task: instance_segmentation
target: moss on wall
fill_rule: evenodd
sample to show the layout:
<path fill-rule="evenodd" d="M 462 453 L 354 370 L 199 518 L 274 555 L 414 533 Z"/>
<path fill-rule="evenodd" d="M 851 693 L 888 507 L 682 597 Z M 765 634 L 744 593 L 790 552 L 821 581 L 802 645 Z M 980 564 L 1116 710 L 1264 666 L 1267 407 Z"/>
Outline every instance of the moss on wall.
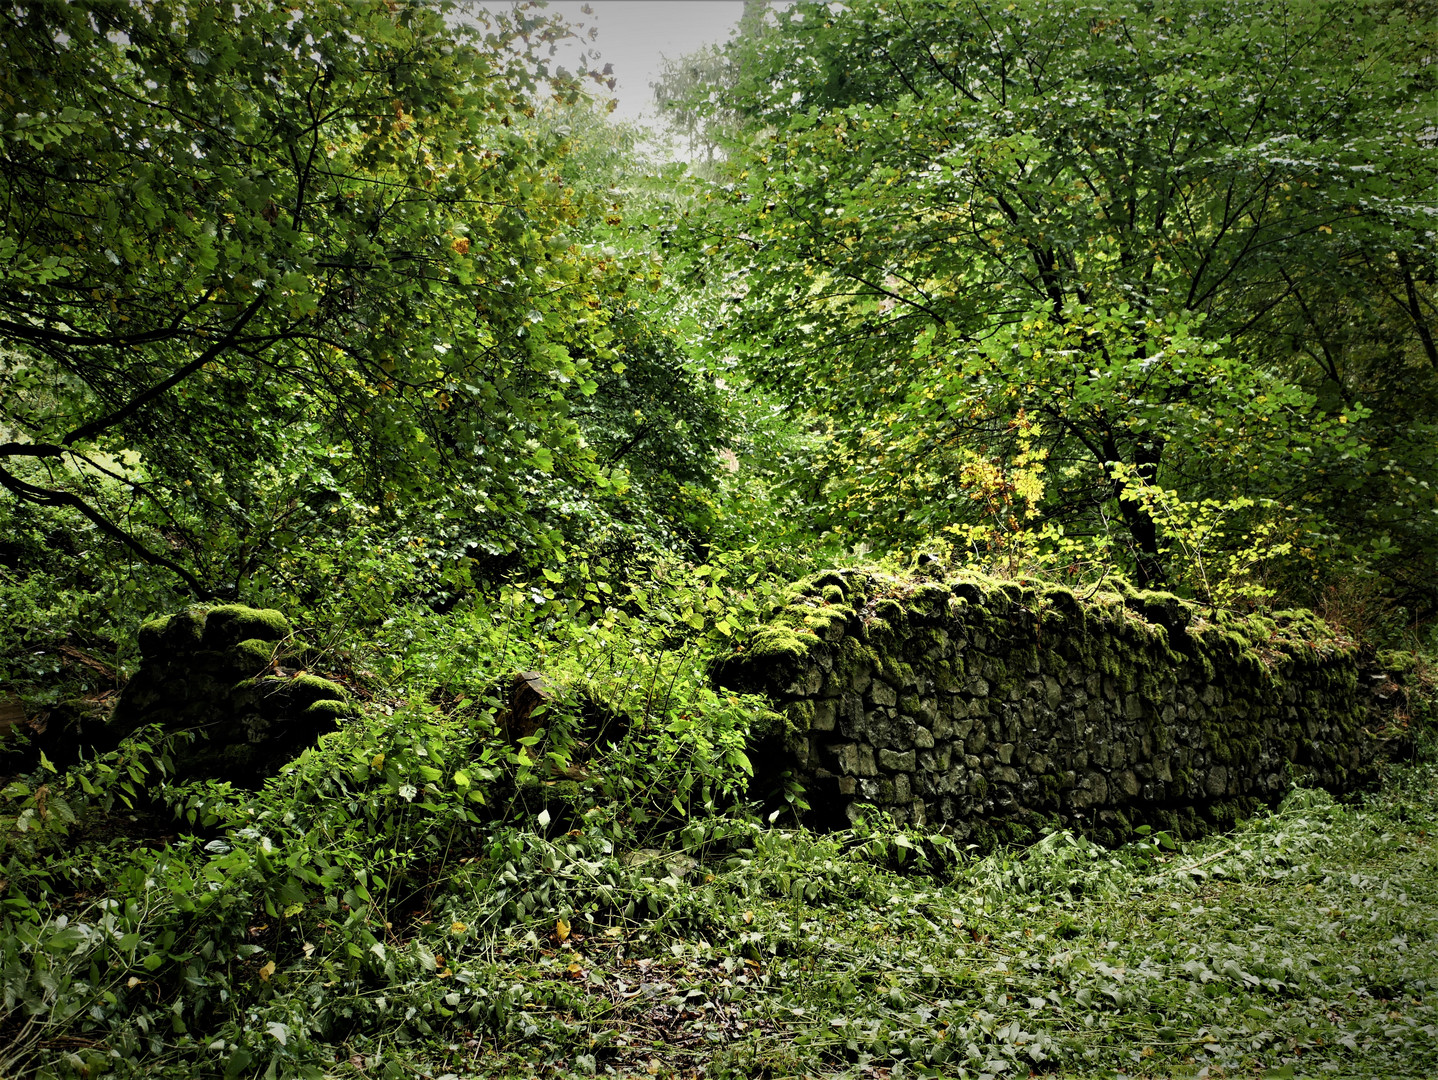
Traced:
<path fill-rule="evenodd" d="M 906 825 L 941 825 L 978 839 L 1059 823 L 1114 842 L 1144 823 L 1188 833 L 1231 823 L 1238 814 L 1281 797 L 1292 769 L 1335 791 L 1353 787 L 1371 776 L 1371 756 L 1356 690 L 1356 653 L 1309 612 L 1282 612 L 1265 619 L 1205 612 L 1170 594 L 1122 590 L 1081 599 L 1066 588 L 962 576 L 949 581 L 903 579 L 853 571 L 827 571 L 794 584 L 778 617 L 715 664 L 715 682 L 733 689 L 767 692 L 788 719 L 778 768 L 789 767 L 805 780 L 819 818 L 841 822 L 876 806 Z"/>
<path fill-rule="evenodd" d="M 287 645 L 294 631 L 280 611 L 228 605 L 209 609 L 193 608 L 145 623 L 139 629 L 142 666 L 125 687 L 106 733 L 110 744 L 142 725 L 158 723 L 167 731 L 191 731 L 201 736 L 177 751 L 175 766 L 180 775 L 224 778 L 243 786 L 256 786 L 355 710 L 342 685 L 303 671 Z"/>

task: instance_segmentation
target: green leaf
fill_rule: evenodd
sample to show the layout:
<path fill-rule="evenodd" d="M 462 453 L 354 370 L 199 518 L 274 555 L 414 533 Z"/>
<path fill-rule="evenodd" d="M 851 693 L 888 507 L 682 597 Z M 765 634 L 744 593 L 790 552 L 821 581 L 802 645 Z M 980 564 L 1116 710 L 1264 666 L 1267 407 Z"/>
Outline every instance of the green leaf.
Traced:
<path fill-rule="evenodd" d="M 49 951 L 62 953 L 72 951 L 78 946 L 88 940 L 90 934 L 80 926 L 69 926 L 50 936 L 46 942 L 46 947 Z"/>

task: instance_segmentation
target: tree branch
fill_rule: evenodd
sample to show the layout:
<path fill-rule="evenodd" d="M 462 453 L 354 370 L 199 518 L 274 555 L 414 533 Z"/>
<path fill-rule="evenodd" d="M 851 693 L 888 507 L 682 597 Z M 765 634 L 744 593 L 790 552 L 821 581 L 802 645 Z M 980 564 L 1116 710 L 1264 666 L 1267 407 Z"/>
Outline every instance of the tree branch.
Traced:
<path fill-rule="evenodd" d="M 91 421 L 73 430 L 62 439 L 62 444 L 68 447 L 81 440 L 90 438 L 130 417 L 142 407 L 202 368 L 234 343 L 245 326 L 258 311 L 265 300 L 263 294 L 250 303 L 223 337 L 213 343 L 197 358 L 179 369 L 166 379 L 143 392 L 116 411 Z"/>
<path fill-rule="evenodd" d="M 124 545 L 146 562 L 168 569 L 182 579 L 198 599 L 218 598 L 218 594 L 204 584 L 192 573 L 168 558 L 152 550 L 107 518 L 83 499 L 73 493 L 32 485 L 0 467 L 0 484 L 21 499 L 41 505 L 72 507 L 108 536 Z"/>

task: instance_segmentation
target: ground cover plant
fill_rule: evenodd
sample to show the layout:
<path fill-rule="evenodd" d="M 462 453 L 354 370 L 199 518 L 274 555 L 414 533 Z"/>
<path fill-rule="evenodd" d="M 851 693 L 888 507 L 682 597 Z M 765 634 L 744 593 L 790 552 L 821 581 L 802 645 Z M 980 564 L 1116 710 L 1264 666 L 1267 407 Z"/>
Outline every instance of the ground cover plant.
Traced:
<path fill-rule="evenodd" d="M 1438 1075 L 1434 706 L 1435 345 L 1431 21 L 1419 0 L 1110 4 L 944 0 L 747 5 L 734 43 L 672 66 L 660 90 L 705 163 L 657 162 L 643 131 L 610 125 L 603 67 L 560 68 L 553 46 L 584 35 L 530 5 L 332 0 L 254 2 L 0 1 L 0 916 L 0 1078 L 916 1077 Z M 1063 832 L 988 851 L 876 819 L 823 835 L 805 827 L 803 786 L 754 755 L 784 729 L 772 701 L 717 686 L 715 664 L 796 597 L 786 589 L 821 566 L 936 575 L 960 568 L 1094 592 L 1160 582 L 1212 613 L 1311 606 L 1387 675 L 1370 689 L 1379 741 L 1400 751 L 1372 790 L 1339 802 L 1297 777 L 1283 805 L 1206 839 L 1151 832 L 1112 850 Z M 253 661 L 334 723 L 296 758 L 280 752 L 243 777 L 212 764 L 230 744 L 113 713 L 121 695 L 174 678 L 213 725 L 252 716 Z M 259 638 L 170 650 L 158 619 L 226 604 L 273 610 Z M 204 683 L 246 706 L 206 711 Z"/>
<path fill-rule="evenodd" d="M 57 1076 L 792 1076 L 1265 1075 L 1426 1076 L 1438 1065 L 1438 875 L 1434 874 L 1438 768 L 1431 759 L 1390 767 L 1380 790 L 1348 804 L 1300 786 L 1277 808 L 1228 833 L 1185 844 L 1161 833 L 1113 851 L 1061 832 L 1024 849 L 959 852 L 946 839 L 873 826 L 822 836 L 719 806 L 713 787 L 684 814 L 653 795 L 696 767 L 708 785 L 741 775 L 674 739 L 667 773 L 592 779 L 592 785 L 517 784 L 500 814 L 475 787 L 516 767 L 490 754 L 453 768 L 464 714 L 420 708 L 342 737 L 252 798 L 180 784 L 172 795 L 182 820 L 153 813 L 144 845 L 86 828 L 86 782 L 29 799 L 29 828 L 8 833 L 5 978 L 7 1074 Z M 68 852 L 46 846 L 45 829 L 69 824 Z M 593 759 L 593 778 L 621 763 Z"/>

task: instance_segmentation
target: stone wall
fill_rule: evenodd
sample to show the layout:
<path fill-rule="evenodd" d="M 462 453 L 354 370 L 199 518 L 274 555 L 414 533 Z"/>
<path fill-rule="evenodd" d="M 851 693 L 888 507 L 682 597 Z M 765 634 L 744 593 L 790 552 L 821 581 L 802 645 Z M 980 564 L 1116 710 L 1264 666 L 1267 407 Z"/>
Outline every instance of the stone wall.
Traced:
<path fill-rule="evenodd" d="M 309 672 L 307 652 L 282 612 L 233 604 L 209 608 L 195 606 L 143 624 L 138 630 L 141 664 L 111 707 L 108 697 L 71 699 L 27 716 L 20 700 L 0 687 L 0 777 L 29 773 L 41 767 L 42 756 L 58 769 L 116 749 L 124 738 L 151 724 L 165 732 L 192 736 L 173 741 L 168 749 L 176 775 L 185 778 L 216 778 L 254 789 L 357 710 L 342 685 Z"/>
<path fill-rule="evenodd" d="M 292 625 L 280 611 L 228 605 L 214 608 L 190 608 L 140 626 L 141 667 L 125 686 L 107 729 L 113 741 L 146 724 L 157 724 L 167 732 L 191 732 L 195 740 L 174 749 L 174 764 L 178 776 L 227 779 L 239 786 L 255 788 L 355 711 L 342 685 L 308 672 L 294 645 Z"/>
<path fill-rule="evenodd" d="M 800 582 L 777 619 L 716 664 L 716 683 L 735 689 L 767 692 L 785 715 L 784 731 L 770 733 L 769 759 L 790 767 L 805 784 L 817 820 L 836 824 L 876 806 L 910 826 L 945 826 L 974 840 L 1021 839 L 1048 825 L 1069 826 L 1110 841 L 1124 840 L 1141 823 L 1191 834 L 1281 798 L 1295 770 L 1309 781 L 1339 791 L 1362 783 L 1372 772 L 1357 690 L 1357 654 L 1306 611 L 1244 619 L 1195 608 L 1165 593 L 1103 593 L 1081 600 L 1068 590 L 968 578 L 944 581 L 892 579 L 868 573 L 834 571 Z"/>

